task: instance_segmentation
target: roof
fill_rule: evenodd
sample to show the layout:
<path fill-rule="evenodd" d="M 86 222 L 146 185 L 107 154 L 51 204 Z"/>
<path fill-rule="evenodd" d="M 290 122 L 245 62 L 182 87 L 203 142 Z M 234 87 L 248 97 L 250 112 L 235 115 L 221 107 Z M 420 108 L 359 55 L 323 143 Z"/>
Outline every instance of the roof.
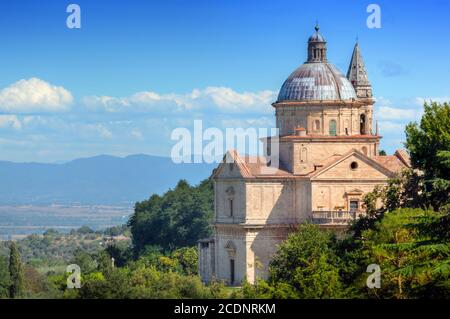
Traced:
<path fill-rule="evenodd" d="M 358 41 L 355 45 L 347 74 L 347 77 L 353 85 L 370 85 L 367 73 L 363 59 L 360 51 Z"/>
<path fill-rule="evenodd" d="M 285 166 L 281 161 L 278 168 L 270 168 L 267 163 L 267 158 L 260 156 L 240 156 L 236 150 L 229 150 L 224 158 L 224 161 L 221 165 L 227 161 L 228 163 L 233 162 L 237 165 L 241 173 L 244 178 L 288 178 L 301 177 L 298 175 L 293 175 Z M 314 176 L 318 174 L 322 171 L 334 165 L 348 157 L 354 154 L 364 158 L 374 166 L 383 171 L 393 174 L 400 172 L 403 169 L 409 167 L 409 162 L 405 163 L 401 153 L 407 154 L 405 151 L 401 150 L 396 151 L 395 155 L 387 156 L 378 156 L 368 157 L 356 149 L 352 149 L 344 154 L 335 154 L 315 164 L 315 170 L 301 176 Z M 215 171 L 212 177 L 218 176 L 219 169 Z"/>
<path fill-rule="evenodd" d="M 323 37 L 321 33 L 319 33 L 319 26 L 317 25 L 316 24 L 315 31 L 310 37 L 308 40 L 308 42 L 326 42 L 325 38 Z"/>
<path fill-rule="evenodd" d="M 402 169 L 411 167 L 410 162 L 409 155 L 405 150 L 399 149 L 393 155 L 379 156 L 375 156 L 372 158 L 390 170 L 394 172 L 400 172 Z"/>
<path fill-rule="evenodd" d="M 335 66 L 330 63 L 324 62 L 319 63 L 305 63 L 295 70 L 287 79 L 282 86 L 278 97 L 277 102 L 288 101 L 332 100 L 349 100 L 358 98 L 352 85 L 349 81 Z"/>
<path fill-rule="evenodd" d="M 382 137 L 379 135 L 362 135 L 358 134 L 352 135 L 340 135 L 332 136 L 328 135 L 312 134 L 308 134 L 303 136 L 297 135 L 290 135 L 282 136 L 281 139 L 312 139 L 310 138 L 319 139 L 333 140 L 340 139 L 362 139 L 360 138 L 367 139 L 378 139 Z"/>

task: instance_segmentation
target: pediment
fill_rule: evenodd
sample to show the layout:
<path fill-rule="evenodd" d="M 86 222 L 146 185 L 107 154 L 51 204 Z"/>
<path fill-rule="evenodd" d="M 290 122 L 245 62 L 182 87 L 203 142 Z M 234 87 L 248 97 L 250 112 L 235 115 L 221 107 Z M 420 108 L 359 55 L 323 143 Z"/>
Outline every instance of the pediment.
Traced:
<path fill-rule="evenodd" d="M 224 157 L 222 161 L 214 172 L 211 178 L 218 179 L 227 179 L 242 178 L 246 177 L 250 175 L 248 169 L 236 151 L 228 151 Z"/>
<path fill-rule="evenodd" d="M 353 151 L 343 156 L 332 163 L 331 163 L 313 175 L 312 180 L 330 179 L 351 180 L 386 180 L 393 177 L 393 173 L 370 158 L 354 149 Z M 352 190 L 357 193 L 362 191 L 357 189 Z"/>

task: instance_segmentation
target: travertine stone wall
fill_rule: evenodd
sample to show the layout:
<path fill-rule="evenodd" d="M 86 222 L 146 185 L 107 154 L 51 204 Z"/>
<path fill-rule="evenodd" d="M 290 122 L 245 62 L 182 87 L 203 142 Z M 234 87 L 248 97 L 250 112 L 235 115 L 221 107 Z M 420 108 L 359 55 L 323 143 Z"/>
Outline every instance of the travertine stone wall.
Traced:
<path fill-rule="evenodd" d="M 366 134 L 370 134 L 374 131 L 372 126 L 373 118 L 373 111 L 371 105 L 361 106 L 335 106 L 331 105 L 315 106 L 308 106 L 303 105 L 299 106 L 278 106 L 276 110 L 276 118 L 277 128 L 279 128 L 281 136 L 290 135 L 294 134 L 295 127 L 302 127 L 306 128 L 308 134 L 319 135 L 329 135 L 330 120 L 336 120 L 337 135 L 356 135 L 360 134 L 360 115 L 363 114 L 366 116 L 366 124 L 365 128 Z"/>
<path fill-rule="evenodd" d="M 382 185 L 385 183 L 377 182 L 368 182 L 364 183 L 359 181 L 354 183 L 345 182 L 341 183 L 325 182 L 316 182 L 312 183 L 312 211 L 336 211 L 340 209 L 347 211 L 349 210 L 349 200 L 357 199 L 362 203 L 363 196 L 372 190 L 377 185 Z"/>
<path fill-rule="evenodd" d="M 285 165 L 288 170 L 295 174 L 307 174 L 315 170 L 313 166 L 336 154 L 342 155 L 354 149 L 355 149 L 368 156 L 372 157 L 378 154 L 378 140 L 360 139 L 356 139 L 337 141 L 322 141 L 303 139 L 292 139 L 294 140 L 282 141 L 280 143 L 280 159 L 282 163 L 289 163 L 289 165 Z"/>
<path fill-rule="evenodd" d="M 236 285 L 240 284 L 247 276 L 247 254 L 245 232 L 244 228 L 231 225 L 216 225 L 215 232 L 215 250 L 216 254 L 215 259 L 215 268 L 216 272 L 215 276 L 220 280 L 224 280 L 231 285 L 230 278 L 231 274 L 230 265 L 230 260 L 233 259 L 235 264 L 235 280 L 233 284 Z M 225 248 L 231 243 L 236 248 L 235 252 L 231 252 Z"/>

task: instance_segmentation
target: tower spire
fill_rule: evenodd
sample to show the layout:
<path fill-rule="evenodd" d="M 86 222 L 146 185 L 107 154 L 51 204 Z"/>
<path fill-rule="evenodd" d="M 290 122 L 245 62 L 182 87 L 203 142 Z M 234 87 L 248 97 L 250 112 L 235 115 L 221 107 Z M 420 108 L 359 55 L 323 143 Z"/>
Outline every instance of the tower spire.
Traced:
<path fill-rule="evenodd" d="M 356 92 L 358 98 L 372 98 L 372 88 L 370 83 L 362 56 L 360 51 L 358 38 L 357 37 L 347 75 L 348 80 L 351 82 Z"/>

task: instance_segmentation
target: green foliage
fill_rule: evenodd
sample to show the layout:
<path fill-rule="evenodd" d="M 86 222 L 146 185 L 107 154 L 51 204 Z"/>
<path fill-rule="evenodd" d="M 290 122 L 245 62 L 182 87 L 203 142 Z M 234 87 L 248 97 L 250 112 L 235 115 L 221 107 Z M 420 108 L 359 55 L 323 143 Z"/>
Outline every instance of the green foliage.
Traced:
<path fill-rule="evenodd" d="M 344 296 L 345 290 L 339 272 L 342 262 L 335 251 L 336 243 L 332 234 L 328 231 L 320 230 L 317 226 L 306 224 L 300 226 L 297 232 L 291 234 L 279 247 L 270 264 L 269 271 L 269 281 L 258 280 L 255 286 L 244 285 L 242 294 L 246 298 L 305 298 L 309 299 L 332 298 L 340 298 Z"/>
<path fill-rule="evenodd" d="M 450 297 L 450 291 L 448 285 L 448 280 L 450 273 L 450 244 L 448 239 L 442 241 L 441 234 L 433 239 L 428 232 L 429 225 L 439 223 L 449 216 L 439 215 L 435 212 L 427 210 L 406 208 L 397 210 L 387 214 L 376 224 L 374 229 L 363 232 L 363 251 L 367 257 L 367 262 L 379 264 L 382 270 L 382 288 L 377 291 L 367 290 L 369 297 L 375 292 L 377 297 L 388 298 L 411 298 Z M 448 226 L 444 232 L 448 232 Z"/>
<path fill-rule="evenodd" d="M 210 223 L 213 213 L 213 193 L 212 182 L 208 180 L 203 181 L 199 186 L 195 187 L 190 186 L 186 181 L 182 180 L 178 184 L 175 189 L 167 192 L 162 196 L 154 195 L 147 201 L 136 203 L 135 208 L 135 212 L 129 220 L 129 224 L 133 238 L 133 244 L 136 254 L 140 255 L 147 245 L 157 245 L 168 251 L 181 247 L 192 246 L 201 238 L 209 236 L 211 232 Z"/>
<path fill-rule="evenodd" d="M 154 266 L 148 267 L 140 266 L 129 268 L 130 267 L 116 268 L 106 274 L 95 272 L 82 277 L 82 287 L 79 292 L 79 298 L 95 299 L 99 298 L 104 299 L 139 299 L 174 298 L 178 299 L 183 298 L 211 298 L 218 295 L 223 295 L 223 286 L 218 288 L 217 286 L 205 287 L 197 276 L 188 276 L 169 271 L 167 272 L 159 271 Z"/>
<path fill-rule="evenodd" d="M 450 181 L 450 107 L 449 103 L 441 104 L 434 102 L 424 104 L 424 114 L 419 124 L 415 123 L 408 124 L 406 128 L 406 146 L 410 153 L 413 167 L 423 172 L 424 186 L 424 200 L 426 200 L 426 206 L 431 205 L 436 211 L 441 206 L 449 203 Z"/>
<path fill-rule="evenodd" d="M 422 190 L 423 184 L 420 176 L 413 170 L 409 169 L 405 169 L 394 178 L 389 180 L 386 186 L 376 186 L 373 191 L 366 194 L 363 199 L 363 204 L 366 214 L 357 220 L 350 226 L 350 230 L 354 233 L 354 237 L 361 237 L 361 233 L 365 230 L 372 229 L 377 221 L 381 220 L 385 213 L 401 208 L 415 208 L 424 207 L 423 193 Z"/>
<path fill-rule="evenodd" d="M 93 231 L 89 226 L 84 226 L 80 227 L 77 231 L 77 233 L 82 234 L 89 234 L 94 233 L 94 229 Z"/>
<path fill-rule="evenodd" d="M 12 241 L 10 244 L 9 272 L 10 279 L 9 296 L 11 298 L 18 298 L 23 296 L 24 290 L 24 277 L 22 264 L 19 251 L 18 250 L 15 243 Z"/>
<path fill-rule="evenodd" d="M 110 258 L 114 258 L 114 262 L 116 266 L 120 267 L 125 266 L 127 262 L 131 260 L 133 256 L 133 253 L 129 244 L 130 243 L 124 242 L 118 242 L 108 245 L 105 249 L 106 253 L 108 254 Z"/>
<path fill-rule="evenodd" d="M 119 226 L 114 226 L 106 229 L 103 233 L 108 236 L 114 236 L 125 235 L 125 236 L 129 235 L 129 229 L 127 225 L 117 225 Z"/>
<path fill-rule="evenodd" d="M 42 269 L 46 268 L 50 270 L 61 265 L 66 265 L 72 258 L 76 249 L 80 249 L 88 253 L 94 253 L 103 249 L 102 245 L 104 238 L 98 234 L 89 234 L 85 235 L 76 233 L 68 234 L 57 234 L 51 233 L 43 235 L 30 235 L 23 239 L 16 242 L 21 254 L 23 262 L 33 265 L 35 267 Z M 0 255 L 7 255 L 9 251 L 6 242 L 0 242 Z M 88 237 L 94 235 L 94 238 Z"/>
<path fill-rule="evenodd" d="M 234 293 L 232 297 L 236 298 L 259 299 L 298 299 L 299 297 L 298 293 L 292 285 L 282 282 L 275 282 L 269 283 L 259 278 L 254 285 L 244 282 L 241 290 Z"/>
<path fill-rule="evenodd" d="M 155 267 L 159 271 L 166 271 L 176 272 L 185 275 L 196 275 L 198 266 L 198 252 L 196 247 L 184 247 L 173 251 L 169 253 L 163 253 L 162 250 L 154 246 L 150 246 L 144 251 L 146 251 L 135 264 L 145 265 L 147 267 Z"/>
<path fill-rule="evenodd" d="M 8 260 L 5 256 L 0 256 L 0 299 L 5 298 L 7 298 L 9 295 L 10 280 L 9 276 L 8 265 Z"/>

